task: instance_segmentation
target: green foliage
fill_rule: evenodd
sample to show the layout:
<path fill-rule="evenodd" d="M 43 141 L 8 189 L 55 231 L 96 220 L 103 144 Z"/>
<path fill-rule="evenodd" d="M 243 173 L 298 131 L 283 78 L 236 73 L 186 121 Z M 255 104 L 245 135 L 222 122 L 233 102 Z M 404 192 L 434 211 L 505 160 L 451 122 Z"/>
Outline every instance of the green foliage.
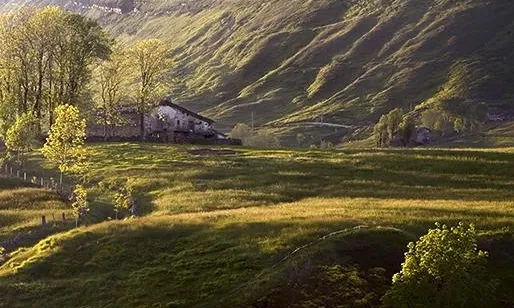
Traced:
<path fill-rule="evenodd" d="M 104 126 L 104 138 L 112 136 L 114 127 L 124 124 L 123 118 L 120 114 L 123 99 L 128 97 L 126 90 L 129 86 L 131 75 L 130 63 L 126 53 L 120 46 L 116 46 L 108 59 L 100 61 L 93 73 L 92 86 L 94 90 L 94 95 L 97 111 L 97 115 L 100 118 L 98 122 Z"/>
<path fill-rule="evenodd" d="M 246 124 L 242 123 L 237 123 L 233 128 L 229 134 L 231 138 L 234 138 L 241 139 L 244 145 L 247 141 L 253 134 L 251 127 Z"/>
<path fill-rule="evenodd" d="M 132 93 L 132 97 L 136 107 L 141 116 L 140 123 L 140 130 L 141 138 L 144 139 L 144 116 L 152 107 L 157 105 L 160 99 L 169 93 L 169 82 L 170 84 L 169 71 L 171 70 L 173 63 L 170 59 L 170 51 L 169 47 L 164 41 L 157 39 L 150 39 L 137 42 L 128 51 L 129 60 L 133 64 L 135 77 L 135 81 Z"/>
<path fill-rule="evenodd" d="M 430 109 L 422 112 L 422 121 L 423 125 L 430 128 L 444 136 L 446 135 L 450 135 L 456 130 L 453 123 L 455 123 L 459 126 L 459 130 L 463 129 L 462 124 L 462 119 L 458 118 L 453 122 L 449 115 L 443 111 L 436 109 Z"/>
<path fill-rule="evenodd" d="M 31 113 L 25 113 L 18 117 L 15 123 L 8 129 L 5 140 L 5 144 L 8 150 L 18 154 L 18 159 L 20 164 L 22 164 L 23 156 L 26 153 L 33 150 L 39 146 L 39 131 L 38 127 L 39 123 L 38 119 Z"/>
<path fill-rule="evenodd" d="M 88 192 L 84 186 L 80 185 L 76 185 L 73 191 L 72 202 L 73 213 L 76 219 L 76 225 L 77 227 L 80 220 L 80 219 L 84 217 L 85 215 L 89 210 Z"/>
<path fill-rule="evenodd" d="M 244 144 L 252 147 L 265 148 L 275 148 L 280 146 L 280 141 L 271 130 L 267 129 L 261 129 L 258 131 L 253 133 L 252 135 L 245 139 Z"/>
<path fill-rule="evenodd" d="M 414 118 L 412 115 L 408 114 L 403 117 L 398 127 L 398 131 L 400 140 L 403 146 L 408 146 L 411 142 L 416 132 L 416 126 Z"/>
<path fill-rule="evenodd" d="M 134 192 L 133 181 L 132 179 L 128 179 L 126 184 L 118 188 L 113 197 L 115 210 L 117 219 L 119 212 L 133 210 L 134 204 L 134 195 L 133 197 Z"/>
<path fill-rule="evenodd" d="M 495 283 L 489 280 L 486 273 L 486 262 L 487 252 L 477 250 L 477 234 L 473 225 L 468 227 L 461 223 L 456 227 L 449 228 L 445 225 L 436 224 L 437 228 L 429 230 L 428 234 L 424 235 L 417 242 L 408 244 L 409 251 L 405 255 L 405 260 L 400 273 L 394 275 L 392 288 L 383 299 L 387 306 L 396 308 L 409 307 L 485 307 L 495 299 Z"/>
<path fill-rule="evenodd" d="M 244 145 L 254 147 L 267 148 L 280 147 L 280 142 L 276 135 L 272 131 L 268 129 L 261 129 L 257 131 L 253 131 L 249 125 L 242 123 L 237 123 L 231 131 L 229 135 L 233 138 L 241 139 Z"/>
<path fill-rule="evenodd" d="M 375 126 L 374 129 L 374 136 L 377 147 L 386 147 L 391 145 L 397 133 L 401 123 L 402 119 L 402 109 L 396 108 L 392 110 L 386 115 L 383 115 Z"/>
<path fill-rule="evenodd" d="M 56 117 L 55 123 L 52 126 L 46 142 L 43 147 L 42 152 L 46 158 L 57 165 L 61 173 L 66 172 L 80 165 L 83 160 L 85 154 L 84 145 L 85 137 L 86 121 L 80 118 L 80 113 L 77 107 L 69 105 L 62 105 L 57 107 L 55 111 Z"/>
<path fill-rule="evenodd" d="M 29 7 L 24 7 L 4 15 L 0 21 L 0 37 L 4 43 L 0 51 L 0 62 L 2 69 L 0 76 L 0 120 L 4 128 L 14 122 L 13 114 L 32 113 L 38 119 L 42 128 L 51 126 L 54 119 L 54 110 L 56 106 L 64 104 L 81 105 L 90 110 L 87 87 L 91 74 L 91 65 L 94 59 L 105 58 L 110 54 L 110 41 L 105 33 L 97 23 L 80 15 L 67 12 L 57 7 L 47 7 L 43 9 L 37 9 Z"/>

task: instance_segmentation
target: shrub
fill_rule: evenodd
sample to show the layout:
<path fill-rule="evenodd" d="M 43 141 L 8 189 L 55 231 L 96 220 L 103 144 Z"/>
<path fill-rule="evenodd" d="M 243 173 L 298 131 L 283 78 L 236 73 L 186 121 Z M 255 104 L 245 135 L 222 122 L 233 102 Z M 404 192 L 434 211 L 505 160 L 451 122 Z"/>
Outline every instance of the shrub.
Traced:
<path fill-rule="evenodd" d="M 462 223 L 455 227 L 449 228 L 445 225 L 436 224 L 437 228 L 431 230 L 416 242 L 408 245 L 409 250 L 405 255 L 405 261 L 402 265 L 402 271 L 393 276 L 393 286 L 382 299 L 386 307 L 404 308 L 419 307 L 487 307 L 494 298 L 495 283 L 488 280 L 486 269 L 486 261 L 487 253 L 477 249 L 477 235 L 473 225 L 467 227 Z"/>
<path fill-rule="evenodd" d="M 73 213 L 76 219 L 76 226 L 78 226 L 80 219 L 84 217 L 85 215 L 89 210 L 88 193 L 84 186 L 80 185 L 76 185 L 73 192 L 72 198 L 71 198 L 73 202 L 72 203 Z"/>
<path fill-rule="evenodd" d="M 273 132 L 267 129 L 263 129 L 256 133 L 255 133 L 251 136 L 245 140 L 244 144 L 249 146 L 263 148 L 270 148 L 279 147 L 280 143 L 278 139 L 273 133 Z"/>
<path fill-rule="evenodd" d="M 271 130 L 266 129 L 262 129 L 257 132 L 255 132 L 247 125 L 243 123 L 237 123 L 230 133 L 230 138 L 237 138 L 242 140 L 243 144 L 248 146 L 265 148 L 278 147 L 281 145 L 278 139 Z"/>
<path fill-rule="evenodd" d="M 22 167 L 23 164 L 24 154 L 31 151 L 39 146 L 38 138 L 39 136 L 39 131 L 38 127 L 39 123 L 38 119 L 31 113 L 25 113 L 18 117 L 16 121 L 7 131 L 5 140 L 5 144 L 9 151 L 16 154 L 18 162 Z"/>
<path fill-rule="evenodd" d="M 118 219 L 119 217 L 119 213 L 123 211 L 129 211 L 133 215 L 135 215 L 134 200 L 133 193 L 134 195 L 134 188 L 132 184 L 133 182 L 130 178 L 125 185 L 119 188 L 117 192 L 113 196 L 115 211 L 115 218 Z"/>
<path fill-rule="evenodd" d="M 244 144 L 248 138 L 252 136 L 253 133 L 251 128 L 246 124 L 242 123 L 237 123 L 234 127 L 229 134 L 231 138 L 234 138 L 241 139 Z"/>
<path fill-rule="evenodd" d="M 333 149 L 334 149 L 334 144 L 332 142 L 324 140 L 322 140 L 320 144 L 320 149 L 328 150 Z"/>

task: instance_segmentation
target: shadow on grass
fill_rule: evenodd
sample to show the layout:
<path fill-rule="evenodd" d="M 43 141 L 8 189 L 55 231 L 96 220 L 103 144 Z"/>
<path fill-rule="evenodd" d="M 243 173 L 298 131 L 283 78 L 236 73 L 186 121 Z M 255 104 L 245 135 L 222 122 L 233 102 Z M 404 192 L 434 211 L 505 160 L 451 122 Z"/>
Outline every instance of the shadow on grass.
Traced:
<path fill-rule="evenodd" d="M 133 178 L 136 182 L 137 197 L 140 201 L 142 215 L 161 210 L 172 212 L 192 212 L 253 206 L 264 206 L 314 197 L 325 198 L 359 198 L 488 201 L 506 201 L 514 199 L 514 153 L 471 150 L 434 150 L 414 149 L 318 151 L 304 150 L 262 150 L 235 148 L 237 155 L 220 157 L 216 156 L 199 157 L 188 154 L 192 146 L 171 146 L 159 144 L 95 144 L 90 147 L 91 174 L 98 181 L 107 178 Z"/>
<path fill-rule="evenodd" d="M 288 293 L 287 282 L 313 264 L 322 265 L 358 265 L 364 269 L 384 267 L 389 277 L 399 269 L 407 243 L 415 238 L 410 233 L 384 229 L 370 229 L 334 236 L 306 248 L 285 261 L 280 261 L 296 248 L 330 232 L 355 226 L 341 222 L 312 224 L 309 232 L 295 223 L 256 223 L 220 225 L 205 223 L 179 223 L 161 218 L 161 220 L 139 220 L 98 225 L 78 232 L 74 231 L 45 240 L 32 249 L 20 252 L 1 270 L 12 273 L 0 279 L 0 291 L 4 296 L 4 304 L 11 308 L 40 306 L 109 307 L 140 307 L 152 303 L 154 307 L 246 307 L 278 288 Z M 497 246 L 494 238 L 488 245 L 493 249 L 501 249 L 492 253 L 499 262 L 493 263 L 491 271 L 501 273 L 502 265 L 508 262 L 512 252 L 504 249 L 509 245 Z M 500 277 L 510 283 L 511 276 Z M 270 247 L 269 242 L 282 243 Z"/>

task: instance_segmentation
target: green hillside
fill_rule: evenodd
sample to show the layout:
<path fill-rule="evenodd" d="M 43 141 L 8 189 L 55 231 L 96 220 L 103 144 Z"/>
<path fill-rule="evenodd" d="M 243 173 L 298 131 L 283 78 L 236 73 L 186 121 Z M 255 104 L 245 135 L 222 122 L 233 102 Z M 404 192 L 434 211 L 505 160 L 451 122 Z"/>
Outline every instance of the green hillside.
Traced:
<path fill-rule="evenodd" d="M 512 244 L 514 240 L 512 230 L 514 211 L 511 171 L 514 164 L 512 150 L 372 150 L 312 151 L 235 149 L 235 154 L 161 145 L 142 144 L 101 144 L 88 147 L 91 164 L 91 175 L 95 182 L 132 177 L 136 189 L 137 201 L 146 217 L 116 222 L 105 222 L 49 237 L 33 247 L 18 250 L 0 269 L 0 307 L 274 307 L 324 307 L 330 303 L 351 304 L 355 307 L 378 307 L 380 297 L 391 282 L 390 276 L 399 269 L 407 243 L 422 234 L 437 221 L 452 224 L 462 221 L 476 224 L 482 236 L 480 246 L 490 252 L 489 264 L 490 274 L 501 281 L 494 307 L 508 307 L 514 300 L 510 291 L 514 281 Z M 37 155 L 32 155 L 29 168 L 43 168 L 49 175 L 52 169 Z"/>
<path fill-rule="evenodd" d="M 157 37 L 167 40 L 174 49 L 177 82 L 172 92 L 177 101 L 219 121 L 219 127 L 225 129 L 240 121 L 249 122 L 253 111 L 257 124 L 282 126 L 286 123 L 318 120 L 366 127 L 375 123 L 381 115 L 396 107 L 402 107 L 405 112 L 446 100 L 464 110 L 473 103 L 486 102 L 493 119 L 500 115 L 501 121 L 512 121 L 514 115 L 513 88 L 514 77 L 513 30 L 514 4 L 509 0 L 385 0 L 317 0 L 313 1 L 207 0 L 136 1 L 132 0 L 92 0 L 79 2 L 42 0 L 43 4 L 58 3 L 97 19 L 115 35 L 123 40 Z M 303 129 L 279 129 L 284 136 L 292 136 Z M 352 132 L 344 130 L 336 133 L 336 139 Z M 332 133 L 333 129 L 320 132 L 324 134 Z M 491 127 L 487 125 L 482 129 L 487 132 Z M 118 7 L 122 13 L 110 10 Z"/>
<path fill-rule="evenodd" d="M 70 208 L 61 199 L 57 194 L 44 189 L 39 188 L 16 179 L 0 177 L 0 245 L 10 251 L 19 247 L 30 247 L 46 236 L 65 230 L 67 226 L 62 224 L 62 213 L 71 218 Z M 47 218 L 48 226 L 45 228 L 41 228 L 41 220 L 43 215 Z"/>

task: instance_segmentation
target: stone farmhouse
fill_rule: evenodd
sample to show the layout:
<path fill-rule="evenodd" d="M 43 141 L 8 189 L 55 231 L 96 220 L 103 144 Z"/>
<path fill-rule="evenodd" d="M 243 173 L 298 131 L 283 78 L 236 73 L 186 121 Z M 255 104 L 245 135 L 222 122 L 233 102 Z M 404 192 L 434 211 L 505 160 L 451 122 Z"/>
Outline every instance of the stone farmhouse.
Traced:
<path fill-rule="evenodd" d="M 155 142 L 178 143 L 217 144 L 229 144 L 240 145 L 240 140 L 232 139 L 224 134 L 217 131 L 214 127 L 214 121 L 178 105 L 171 102 L 169 98 L 163 101 L 149 113 L 145 117 L 145 134 L 146 140 Z M 139 140 L 140 136 L 140 116 L 135 108 L 123 108 L 120 112 L 123 124 L 111 127 L 107 140 L 117 141 L 130 140 Z M 87 138 L 90 140 L 105 140 L 104 124 L 93 124 L 88 126 L 87 131 Z"/>

